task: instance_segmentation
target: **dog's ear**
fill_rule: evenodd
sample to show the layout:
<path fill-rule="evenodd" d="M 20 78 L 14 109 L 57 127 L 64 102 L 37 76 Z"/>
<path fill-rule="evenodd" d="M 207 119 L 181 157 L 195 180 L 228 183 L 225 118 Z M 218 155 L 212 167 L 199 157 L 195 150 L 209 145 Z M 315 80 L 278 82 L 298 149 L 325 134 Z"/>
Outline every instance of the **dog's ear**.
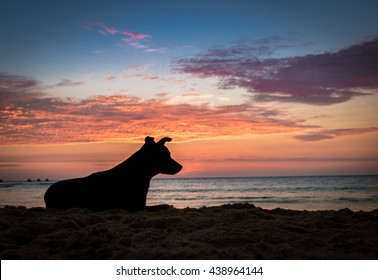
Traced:
<path fill-rule="evenodd" d="M 145 139 L 145 144 L 155 144 L 154 138 L 152 137 L 147 136 Z"/>
<path fill-rule="evenodd" d="M 163 138 L 157 142 L 157 144 L 163 145 L 167 142 L 171 142 L 172 140 L 172 139 L 168 137 L 165 137 Z"/>

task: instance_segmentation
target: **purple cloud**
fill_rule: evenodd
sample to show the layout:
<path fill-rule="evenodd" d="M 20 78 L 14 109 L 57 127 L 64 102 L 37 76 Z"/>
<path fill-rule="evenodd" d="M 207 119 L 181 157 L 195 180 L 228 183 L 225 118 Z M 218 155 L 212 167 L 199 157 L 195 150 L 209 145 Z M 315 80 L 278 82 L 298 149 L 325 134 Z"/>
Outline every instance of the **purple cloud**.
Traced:
<path fill-rule="evenodd" d="M 10 75 L 6 73 L 0 73 L 0 105 L 6 104 L 6 102 L 12 102 L 16 103 L 20 101 L 27 101 L 32 99 L 46 96 L 46 94 L 40 91 L 40 84 L 41 84 L 38 80 L 31 78 L 15 75 Z"/>
<path fill-rule="evenodd" d="M 374 156 L 370 156 L 372 157 L 239 157 L 225 158 L 221 160 L 223 161 L 238 162 L 339 162 L 339 161 L 343 162 L 347 161 L 351 162 L 360 161 L 378 161 L 378 157 Z M 219 159 L 215 159 L 214 161 L 220 161 Z"/>
<path fill-rule="evenodd" d="M 317 141 L 329 139 L 333 139 L 335 137 L 330 135 L 320 133 L 318 134 L 312 134 L 300 135 L 293 137 L 299 140 L 306 141 Z"/>
<path fill-rule="evenodd" d="M 238 47 L 227 49 L 218 49 L 210 50 L 194 58 L 182 59 L 175 62 L 175 72 L 191 74 L 197 77 L 220 77 L 219 87 L 223 89 L 238 87 L 243 88 L 252 93 L 252 98 L 257 101 L 296 102 L 317 105 L 326 105 L 344 102 L 356 96 L 361 96 L 367 94 L 358 91 L 359 88 L 373 88 L 378 87 L 378 38 L 370 41 L 348 47 L 337 51 L 303 56 L 276 58 L 260 58 L 264 53 L 269 56 L 269 49 L 264 49 L 265 45 L 259 44 L 254 47 Z"/>
<path fill-rule="evenodd" d="M 0 72 L 0 90 L 9 92 L 16 91 L 25 90 L 29 89 L 34 88 L 39 85 L 39 81 L 36 80 L 31 78 L 28 78 L 16 75 L 10 75 L 6 73 Z"/>
<path fill-rule="evenodd" d="M 299 140 L 306 141 L 317 141 L 329 139 L 332 139 L 339 136 L 350 136 L 363 134 L 367 133 L 376 132 L 378 131 L 378 127 L 370 127 L 366 128 L 348 128 L 342 129 L 324 130 L 314 133 L 309 133 L 304 135 L 300 135 L 293 137 Z"/>
<path fill-rule="evenodd" d="M 53 88 L 54 87 L 60 87 L 75 86 L 79 86 L 84 84 L 86 82 L 82 81 L 73 81 L 69 79 L 63 79 L 61 82 L 54 84 Z"/>

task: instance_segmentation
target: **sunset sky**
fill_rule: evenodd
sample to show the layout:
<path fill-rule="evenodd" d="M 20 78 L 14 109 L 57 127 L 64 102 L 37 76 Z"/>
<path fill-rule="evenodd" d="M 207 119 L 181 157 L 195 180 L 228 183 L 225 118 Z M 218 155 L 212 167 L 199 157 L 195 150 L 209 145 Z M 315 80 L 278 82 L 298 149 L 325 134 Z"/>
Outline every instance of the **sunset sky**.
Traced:
<path fill-rule="evenodd" d="M 125 159 L 138 149 L 147 135 L 160 139 L 163 135 L 173 137 L 173 142 L 167 144 L 173 157 L 185 167 L 178 177 L 229 176 L 349 175 L 378 174 L 378 1 L 257 1 L 251 0 L 151 1 L 78 1 L 38 1 L 2 0 L 0 12 L 0 178 L 4 180 L 39 178 L 60 179 L 85 175 L 112 167 Z"/>

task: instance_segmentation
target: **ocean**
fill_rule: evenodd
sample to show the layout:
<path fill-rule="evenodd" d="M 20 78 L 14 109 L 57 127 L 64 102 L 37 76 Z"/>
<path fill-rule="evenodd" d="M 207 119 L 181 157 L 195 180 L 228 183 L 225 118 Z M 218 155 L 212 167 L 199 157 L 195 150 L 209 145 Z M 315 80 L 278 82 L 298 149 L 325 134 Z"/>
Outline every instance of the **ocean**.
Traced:
<path fill-rule="evenodd" d="M 378 176 L 304 176 L 300 177 L 275 177 L 205 178 L 176 179 L 160 178 L 152 179 L 146 205 L 170 204 L 178 208 L 212 206 L 234 203 L 250 203 L 266 209 L 280 208 L 298 210 L 336 210 L 348 208 L 354 211 L 362 210 L 367 211 L 378 209 Z M 46 190 L 54 181 L 28 182 L 15 181 L 13 182 L 0 182 L 0 207 L 5 207 L 6 205 L 32 207 L 45 207 L 43 197 Z"/>

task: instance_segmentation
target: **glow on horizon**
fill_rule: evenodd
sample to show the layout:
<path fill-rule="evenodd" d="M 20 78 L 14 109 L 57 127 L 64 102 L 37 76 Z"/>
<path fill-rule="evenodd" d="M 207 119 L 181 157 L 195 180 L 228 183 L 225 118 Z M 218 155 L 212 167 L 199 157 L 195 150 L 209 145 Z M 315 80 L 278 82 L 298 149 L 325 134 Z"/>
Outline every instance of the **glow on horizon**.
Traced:
<path fill-rule="evenodd" d="M 296 140 L 284 134 L 280 136 L 261 135 L 259 136 L 234 139 L 212 140 L 202 140 L 178 143 L 174 140 L 166 146 L 172 151 L 172 156 L 184 166 L 182 172 L 174 176 L 179 178 L 192 177 L 278 176 L 325 175 L 377 175 L 376 170 L 378 159 L 375 155 L 377 149 L 374 145 L 377 139 L 367 134 L 360 137 L 347 136 L 335 139 L 330 142 L 318 141 L 311 143 Z M 98 143 L 51 145 L 18 145 L 1 147 L 2 165 L 0 177 L 7 180 L 15 179 L 20 180 L 26 180 L 26 178 L 42 178 L 59 179 L 89 175 L 91 173 L 111 168 L 124 160 L 141 147 L 143 140 L 138 143 Z"/>

